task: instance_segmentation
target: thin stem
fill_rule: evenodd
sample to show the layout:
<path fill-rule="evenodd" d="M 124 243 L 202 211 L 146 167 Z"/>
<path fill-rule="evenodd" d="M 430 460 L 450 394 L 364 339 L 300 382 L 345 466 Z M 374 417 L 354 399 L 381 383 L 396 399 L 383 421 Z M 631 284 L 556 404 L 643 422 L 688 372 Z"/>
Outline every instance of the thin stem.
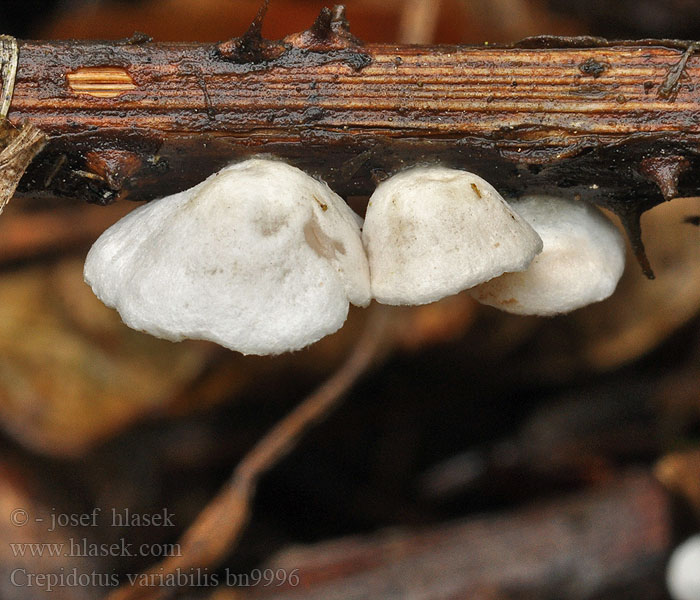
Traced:
<path fill-rule="evenodd" d="M 309 396 L 259 441 L 237 466 L 229 480 L 188 529 L 180 541 L 181 555 L 165 559 L 137 578 L 133 585 L 125 585 L 110 595 L 108 600 L 155 600 L 173 589 L 148 586 L 149 574 L 161 577 L 198 567 L 214 568 L 235 545 L 246 525 L 250 514 L 252 500 L 260 477 L 290 452 L 308 429 L 329 415 L 356 381 L 374 362 L 381 348 L 387 321 L 387 311 L 378 305 L 372 308 L 366 328 L 347 360 L 338 371 Z"/>

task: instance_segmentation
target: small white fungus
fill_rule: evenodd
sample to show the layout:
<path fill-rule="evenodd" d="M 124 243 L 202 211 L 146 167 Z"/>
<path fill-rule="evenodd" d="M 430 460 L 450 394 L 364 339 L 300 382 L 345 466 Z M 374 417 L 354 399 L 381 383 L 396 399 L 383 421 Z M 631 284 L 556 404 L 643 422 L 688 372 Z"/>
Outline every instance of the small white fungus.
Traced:
<path fill-rule="evenodd" d="M 528 269 L 519 273 L 507 273 L 477 287 L 470 292 L 474 298 L 481 302 L 511 313 L 548 316 L 569 312 L 609 297 L 614 291 L 625 267 L 625 247 L 624 238 L 615 226 L 600 210 L 585 202 L 547 196 L 528 196 L 512 203 L 513 209 L 532 225 L 544 242 L 543 251 L 533 261 Z"/>
<path fill-rule="evenodd" d="M 380 184 L 370 199 L 363 230 L 363 241 L 368 252 L 373 297 L 384 304 L 426 304 L 457 293 L 506 272 L 524 270 L 542 248 L 542 242 L 530 225 L 512 210 L 495 189 L 481 178 L 468 172 L 440 167 L 417 167 L 400 173 Z"/>
<path fill-rule="evenodd" d="M 141 206 L 111 227 L 98 239 L 87 256 L 84 272 L 86 282 L 106 305 L 117 309 L 126 325 L 174 341 L 189 338 L 210 340 L 245 354 L 276 354 L 304 347 L 339 329 L 347 318 L 349 302 L 365 307 L 370 301 L 369 270 L 361 239 L 357 215 L 325 185 L 296 168 L 277 161 L 254 159 L 227 167 L 191 189 Z"/>
<path fill-rule="evenodd" d="M 700 535 L 695 535 L 675 549 L 670 559 L 667 569 L 667 584 L 669 592 L 673 600 L 700 600 Z"/>

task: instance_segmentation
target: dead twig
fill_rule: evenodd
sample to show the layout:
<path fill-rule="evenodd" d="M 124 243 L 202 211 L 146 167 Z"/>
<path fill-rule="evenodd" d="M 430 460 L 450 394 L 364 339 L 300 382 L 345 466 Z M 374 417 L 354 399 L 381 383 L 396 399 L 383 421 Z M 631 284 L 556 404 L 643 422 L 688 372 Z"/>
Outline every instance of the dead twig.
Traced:
<path fill-rule="evenodd" d="M 51 140 L 22 183 L 21 193 L 80 198 L 102 204 L 123 198 L 147 200 L 185 190 L 233 161 L 266 152 L 322 177 L 340 195 L 370 195 L 375 188 L 377 172 L 392 173 L 413 163 L 436 162 L 473 171 L 507 194 L 555 192 L 562 187 L 593 202 L 605 198 L 622 205 L 635 204 L 644 210 L 664 200 L 656 183 L 639 177 L 638 164 L 646 157 L 673 154 L 687 159 L 691 165 L 677 185 L 680 195 L 694 195 L 699 187 L 700 86 L 677 85 L 685 79 L 700 80 L 700 63 L 685 43 L 673 41 L 615 42 L 589 38 L 535 38 L 514 46 L 418 46 L 362 44 L 350 36 L 341 12 L 320 19 L 311 29 L 280 41 L 258 40 L 254 32 L 221 44 L 146 43 L 137 44 L 91 41 L 20 41 L 19 65 L 8 119 L 14 124 L 27 120 L 49 135 Z M 405 22 L 402 35 L 413 40 L 430 35 L 433 4 L 415 1 L 421 7 L 419 27 Z M 371 157 L 349 172 L 346 166 L 371 149 Z"/>
<path fill-rule="evenodd" d="M 258 442 L 235 469 L 230 479 L 184 534 L 179 544 L 181 549 L 180 556 L 169 557 L 110 595 L 108 600 L 157 600 L 173 589 L 156 586 L 169 575 L 195 568 L 214 567 L 230 551 L 242 532 L 249 518 L 252 500 L 260 477 L 292 450 L 305 432 L 313 425 L 329 415 L 360 376 L 368 369 L 378 356 L 387 322 L 387 311 L 375 304 L 364 332 L 347 360 L 337 372 L 299 405 Z"/>
<path fill-rule="evenodd" d="M 342 8 L 323 12 L 309 30 L 275 41 L 262 39 L 258 17 L 246 35 L 219 44 L 123 43 L 88 41 L 20 41 L 19 64 L 8 119 L 15 124 L 27 119 L 51 137 L 47 147 L 29 168 L 18 190 L 24 194 L 74 197 L 105 205 L 121 198 L 146 200 L 183 191 L 235 160 L 269 153 L 325 180 L 339 195 L 370 195 L 381 178 L 413 164 L 437 163 L 476 172 L 505 194 L 538 193 L 567 196 L 596 203 L 631 221 L 666 198 L 672 190 L 683 196 L 696 195 L 699 188 L 700 87 L 680 84 L 700 77 L 695 45 L 673 40 L 609 41 L 597 38 L 537 37 L 506 46 L 420 46 L 364 44 L 351 35 Z M 404 20 L 402 35 L 414 40 L 430 34 L 436 14 L 432 3 L 414 0 L 419 27 Z M 668 170 L 640 177 L 643 160 L 677 156 L 684 172 Z M 648 274 L 640 235 L 629 240 Z M 639 224 L 629 222 L 626 230 L 638 233 Z"/>

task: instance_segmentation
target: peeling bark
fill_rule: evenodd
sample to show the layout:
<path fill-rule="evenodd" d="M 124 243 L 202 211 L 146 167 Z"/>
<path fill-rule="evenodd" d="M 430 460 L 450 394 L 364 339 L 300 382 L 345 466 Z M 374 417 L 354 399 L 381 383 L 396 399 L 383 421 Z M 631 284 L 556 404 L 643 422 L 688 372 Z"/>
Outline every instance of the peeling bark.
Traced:
<path fill-rule="evenodd" d="M 0 215 L 13 195 L 27 167 L 44 146 L 46 142 L 46 136 L 39 130 L 31 124 L 26 124 L 19 130 L 15 130 L 0 122 L 0 172 Z"/>

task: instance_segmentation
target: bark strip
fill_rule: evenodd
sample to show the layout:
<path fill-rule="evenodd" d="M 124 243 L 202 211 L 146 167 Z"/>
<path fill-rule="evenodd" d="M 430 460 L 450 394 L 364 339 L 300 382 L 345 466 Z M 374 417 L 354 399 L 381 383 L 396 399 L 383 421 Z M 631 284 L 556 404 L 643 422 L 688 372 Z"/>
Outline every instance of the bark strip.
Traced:
<path fill-rule="evenodd" d="M 31 124 L 24 124 L 20 130 L 14 130 L 4 122 L 0 121 L 0 175 L 0 215 L 12 197 L 27 167 L 46 144 L 46 136 L 41 131 Z"/>

